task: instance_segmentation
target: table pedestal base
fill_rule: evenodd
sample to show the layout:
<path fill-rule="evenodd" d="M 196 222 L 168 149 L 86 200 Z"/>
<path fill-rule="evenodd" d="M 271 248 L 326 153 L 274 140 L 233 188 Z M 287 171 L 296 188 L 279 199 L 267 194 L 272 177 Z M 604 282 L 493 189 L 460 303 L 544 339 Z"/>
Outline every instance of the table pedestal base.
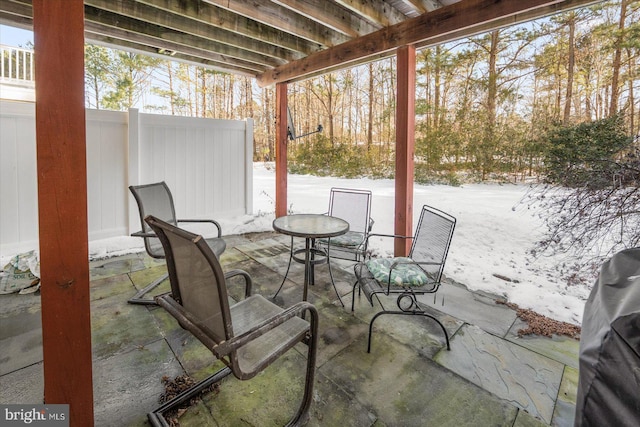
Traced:
<path fill-rule="evenodd" d="M 314 266 L 327 263 L 329 268 L 330 279 L 338 298 L 344 308 L 344 304 L 337 290 L 333 276 L 331 266 L 329 254 L 323 250 L 315 247 L 315 239 L 305 239 L 305 248 L 294 249 L 293 240 L 292 236 L 291 241 L 289 263 L 282 282 L 277 292 L 273 295 L 272 299 L 276 298 L 283 286 L 288 276 L 292 260 L 305 265 L 305 276 L 304 283 L 303 300 L 307 301 L 307 295 L 308 285 L 315 286 L 315 275 Z"/>

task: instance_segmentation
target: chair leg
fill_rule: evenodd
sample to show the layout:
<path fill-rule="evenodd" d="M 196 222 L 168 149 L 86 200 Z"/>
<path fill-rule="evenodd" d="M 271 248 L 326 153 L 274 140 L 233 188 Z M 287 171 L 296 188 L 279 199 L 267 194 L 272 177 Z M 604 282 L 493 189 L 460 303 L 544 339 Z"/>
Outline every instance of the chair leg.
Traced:
<path fill-rule="evenodd" d="M 357 279 L 353 286 L 352 293 L 352 302 L 351 311 L 354 312 L 355 302 L 355 291 L 357 286 L 358 286 L 359 282 Z M 359 291 L 358 296 L 360 296 L 360 287 L 358 287 L 358 293 Z"/>
<path fill-rule="evenodd" d="M 315 372 L 317 349 L 318 325 L 318 311 L 314 308 L 306 310 L 310 313 L 310 336 L 307 342 L 308 349 L 307 358 L 307 367 L 306 371 L 304 392 L 302 401 L 296 413 L 286 425 L 288 427 L 304 425 L 307 421 L 309 416 L 308 414 L 313 398 L 313 391 Z"/>
<path fill-rule="evenodd" d="M 146 287 L 139 291 L 131 298 L 127 301 L 129 304 L 150 305 L 157 305 L 154 299 L 149 299 L 143 298 L 143 296 L 158 286 L 168 278 L 168 273 L 146 286 Z"/>
<path fill-rule="evenodd" d="M 190 388 L 182 392 L 147 415 L 149 422 L 155 427 L 167 427 L 169 425 L 164 417 L 164 413 L 177 407 L 188 401 L 199 394 L 205 389 L 222 380 L 232 372 L 229 367 L 224 367 L 215 373 L 194 385 Z"/>
<path fill-rule="evenodd" d="M 372 319 L 369 326 L 369 331 L 367 353 L 370 353 L 371 347 L 372 336 L 373 328 L 374 321 L 379 317 L 384 314 L 414 315 L 418 315 L 428 317 L 434 320 L 441 328 L 444 334 L 446 342 L 447 350 L 450 350 L 450 344 L 448 334 L 444 326 L 438 319 L 431 315 L 425 312 L 415 311 L 381 311 L 376 314 Z"/>
<path fill-rule="evenodd" d="M 287 427 L 300 426 L 305 424 L 308 420 L 310 407 L 313 400 L 313 392 L 317 354 L 318 330 L 318 320 L 319 318 L 317 310 L 313 307 L 307 310 L 310 314 L 310 332 L 309 337 L 306 342 L 308 348 L 304 392 L 301 403 L 297 411 L 287 424 Z M 233 372 L 227 365 L 225 367 L 186 390 L 176 396 L 153 411 L 147 414 L 150 424 L 155 427 L 168 427 L 169 425 L 164 417 L 164 413 L 175 408 L 188 401 L 199 394 L 207 388 L 220 381 Z"/>
<path fill-rule="evenodd" d="M 290 252 L 290 256 L 287 269 L 284 276 L 283 280 L 280 286 L 276 292 L 270 299 L 275 300 L 277 296 L 283 287 L 288 275 L 288 273 L 290 269 L 293 256 L 294 249 L 293 248 L 293 235 L 291 238 Z"/>
<path fill-rule="evenodd" d="M 334 278 L 333 277 L 331 265 L 329 252 L 329 248 L 327 245 L 327 262 L 329 269 L 329 271 L 331 282 L 338 298 L 343 308 L 345 307 L 344 303 L 342 300 L 335 284 Z"/>
<path fill-rule="evenodd" d="M 362 293 L 362 287 L 358 278 L 353 286 L 352 295 L 352 304 L 351 311 L 354 312 L 355 294 L 355 290 L 358 286 L 358 297 L 360 297 Z M 374 295 L 383 310 L 385 310 L 382 302 L 377 295 L 379 293 L 385 293 L 381 291 L 374 291 L 368 296 L 365 290 L 365 295 L 373 308 L 374 305 L 373 300 Z"/>

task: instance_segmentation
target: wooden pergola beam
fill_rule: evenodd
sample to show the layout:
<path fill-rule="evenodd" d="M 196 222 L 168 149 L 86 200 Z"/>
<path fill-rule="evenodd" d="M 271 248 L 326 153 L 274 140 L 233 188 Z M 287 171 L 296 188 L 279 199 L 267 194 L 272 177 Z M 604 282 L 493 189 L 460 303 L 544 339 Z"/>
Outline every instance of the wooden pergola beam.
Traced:
<path fill-rule="evenodd" d="M 44 374 L 44 396 L 46 404 L 69 404 L 70 416 L 69 424 L 75 426 L 93 426 L 93 397 L 88 242 L 86 150 L 86 129 L 84 99 L 84 6 L 82 0 L 33 0 L 35 59 L 36 107 L 36 127 L 39 233 L 41 280 L 41 298 Z"/>

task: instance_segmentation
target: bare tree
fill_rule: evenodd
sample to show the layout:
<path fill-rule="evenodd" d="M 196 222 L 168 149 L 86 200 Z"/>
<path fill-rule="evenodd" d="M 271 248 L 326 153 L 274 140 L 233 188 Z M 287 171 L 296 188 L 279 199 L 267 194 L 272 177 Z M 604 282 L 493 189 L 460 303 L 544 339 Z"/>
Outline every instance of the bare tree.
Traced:
<path fill-rule="evenodd" d="M 533 189 L 525 198 L 526 202 L 534 204 L 541 208 L 542 217 L 547 227 L 546 237 L 539 242 L 539 251 L 554 253 L 570 252 L 582 261 L 579 267 L 583 268 L 600 264 L 604 258 L 622 249 L 640 245 L 640 142 L 625 135 L 624 122 L 619 115 L 602 120 L 552 130 L 549 135 L 550 144 L 545 161 L 547 169 L 547 182 Z"/>

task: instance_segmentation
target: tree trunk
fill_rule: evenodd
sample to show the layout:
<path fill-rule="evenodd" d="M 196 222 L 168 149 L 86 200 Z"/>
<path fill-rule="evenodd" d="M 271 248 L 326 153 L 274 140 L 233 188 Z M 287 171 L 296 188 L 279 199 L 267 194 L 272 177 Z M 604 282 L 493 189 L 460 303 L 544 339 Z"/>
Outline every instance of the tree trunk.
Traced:
<path fill-rule="evenodd" d="M 555 80 L 556 78 L 556 99 L 554 115 L 554 119 L 558 119 L 560 110 L 561 100 L 561 79 L 560 75 L 561 59 L 562 58 L 558 57 L 556 61 Z M 558 55 L 559 56 L 559 52 Z"/>
<path fill-rule="evenodd" d="M 374 82 L 373 63 L 369 63 L 369 91 L 368 110 L 367 133 L 367 151 L 369 152 L 371 149 L 373 141 L 373 119 L 374 97 Z"/>
<path fill-rule="evenodd" d="M 638 71 L 634 67 L 634 62 L 632 58 L 632 54 L 629 48 L 626 48 L 629 65 L 630 75 L 628 80 L 629 104 L 630 108 L 629 113 L 630 123 L 629 128 L 632 135 L 636 134 L 637 132 L 635 128 L 635 117 L 636 113 L 635 110 L 634 85 L 635 75 Z"/>
<path fill-rule="evenodd" d="M 334 123 L 333 110 L 334 106 L 333 105 L 334 101 L 333 90 L 333 74 L 329 72 L 328 77 L 327 107 L 329 118 L 329 137 L 332 148 L 334 145 Z"/>
<path fill-rule="evenodd" d="M 202 117 L 207 117 L 207 107 L 206 102 L 207 90 L 206 73 L 204 68 L 199 69 L 201 73 L 200 77 L 201 81 L 201 111 Z"/>
<path fill-rule="evenodd" d="M 435 56 L 434 60 L 435 64 L 434 69 L 434 96 L 433 109 L 434 107 L 433 116 L 433 129 L 437 130 L 439 122 L 440 100 L 440 75 L 441 69 L 440 64 L 441 46 L 437 44 L 435 51 Z"/>
<path fill-rule="evenodd" d="M 575 63 L 575 41 L 574 43 L 575 36 L 576 16 L 574 12 L 571 12 L 567 20 L 567 24 L 569 28 L 568 53 L 567 76 L 567 83 L 563 119 L 563 123 L 567 124 L 570 119 L 574 75 Z"/>
<path fill-rule="evenodd" d="M 97 75 L 94 75 L 93 78 L 94 82 L 95 94 L 95 107 L 96 109 L 100 109 L 99 98 L 99 92 L 98 85 L 99 83 Z"/>
<path fill-rule="evenodd" d="M 500 34 L 500 30 L 494 30 L 491 34 L 491 41 L 489 53 L 489 62 L 486 113 L 487 120 L 485 125 L 484 140 L 479 154 L 481 158 L 482 180 L 485 180 L 487 174 L 491 169 L 491 165 L 493 161 L 493 150 L 492 148 L 495 136 L 496 115 L 498 87 L 497 82 L 498 75 L 497 68 L 497 61 L 498 47 Z"/>
<path fill-rule="evenodd" d="M 175 115 L 175 96 L 173 82 L 173 72 L 172 65 L 171 61 L 166 61 L 168 78 L 169 91 L 169 95 L 170 107 L 171 115 Z"/>
<path fill-rule="evenodd" d="M 274 147 L 272 135 L 274 134 L 272 128 L 273 122 L 271 113 L 266 116 L 269 117 L 265 122 L 266 126 L 266 136 L 268 147 L 268 160 L 271 161 L 274 159 Z M 271 102 L 269 94 L 270 89 L 267 88 L 263 89 L 264 101 L 264 111 L 268 112 L 272 111 Z"/>
<path fill-rule="evenodd" d="M 619 78 L 621 66 L 622 40 L 623 41 L 627 6 L 628 0 L 622 0 L 620 8 L 620 16 L 617 34 L 615 38 L 615 49 L 614 58 L 612 66 L 611 103 L 610 101 L 609 115 L 615 115 L 618 111 L 619 85 Z"/>

